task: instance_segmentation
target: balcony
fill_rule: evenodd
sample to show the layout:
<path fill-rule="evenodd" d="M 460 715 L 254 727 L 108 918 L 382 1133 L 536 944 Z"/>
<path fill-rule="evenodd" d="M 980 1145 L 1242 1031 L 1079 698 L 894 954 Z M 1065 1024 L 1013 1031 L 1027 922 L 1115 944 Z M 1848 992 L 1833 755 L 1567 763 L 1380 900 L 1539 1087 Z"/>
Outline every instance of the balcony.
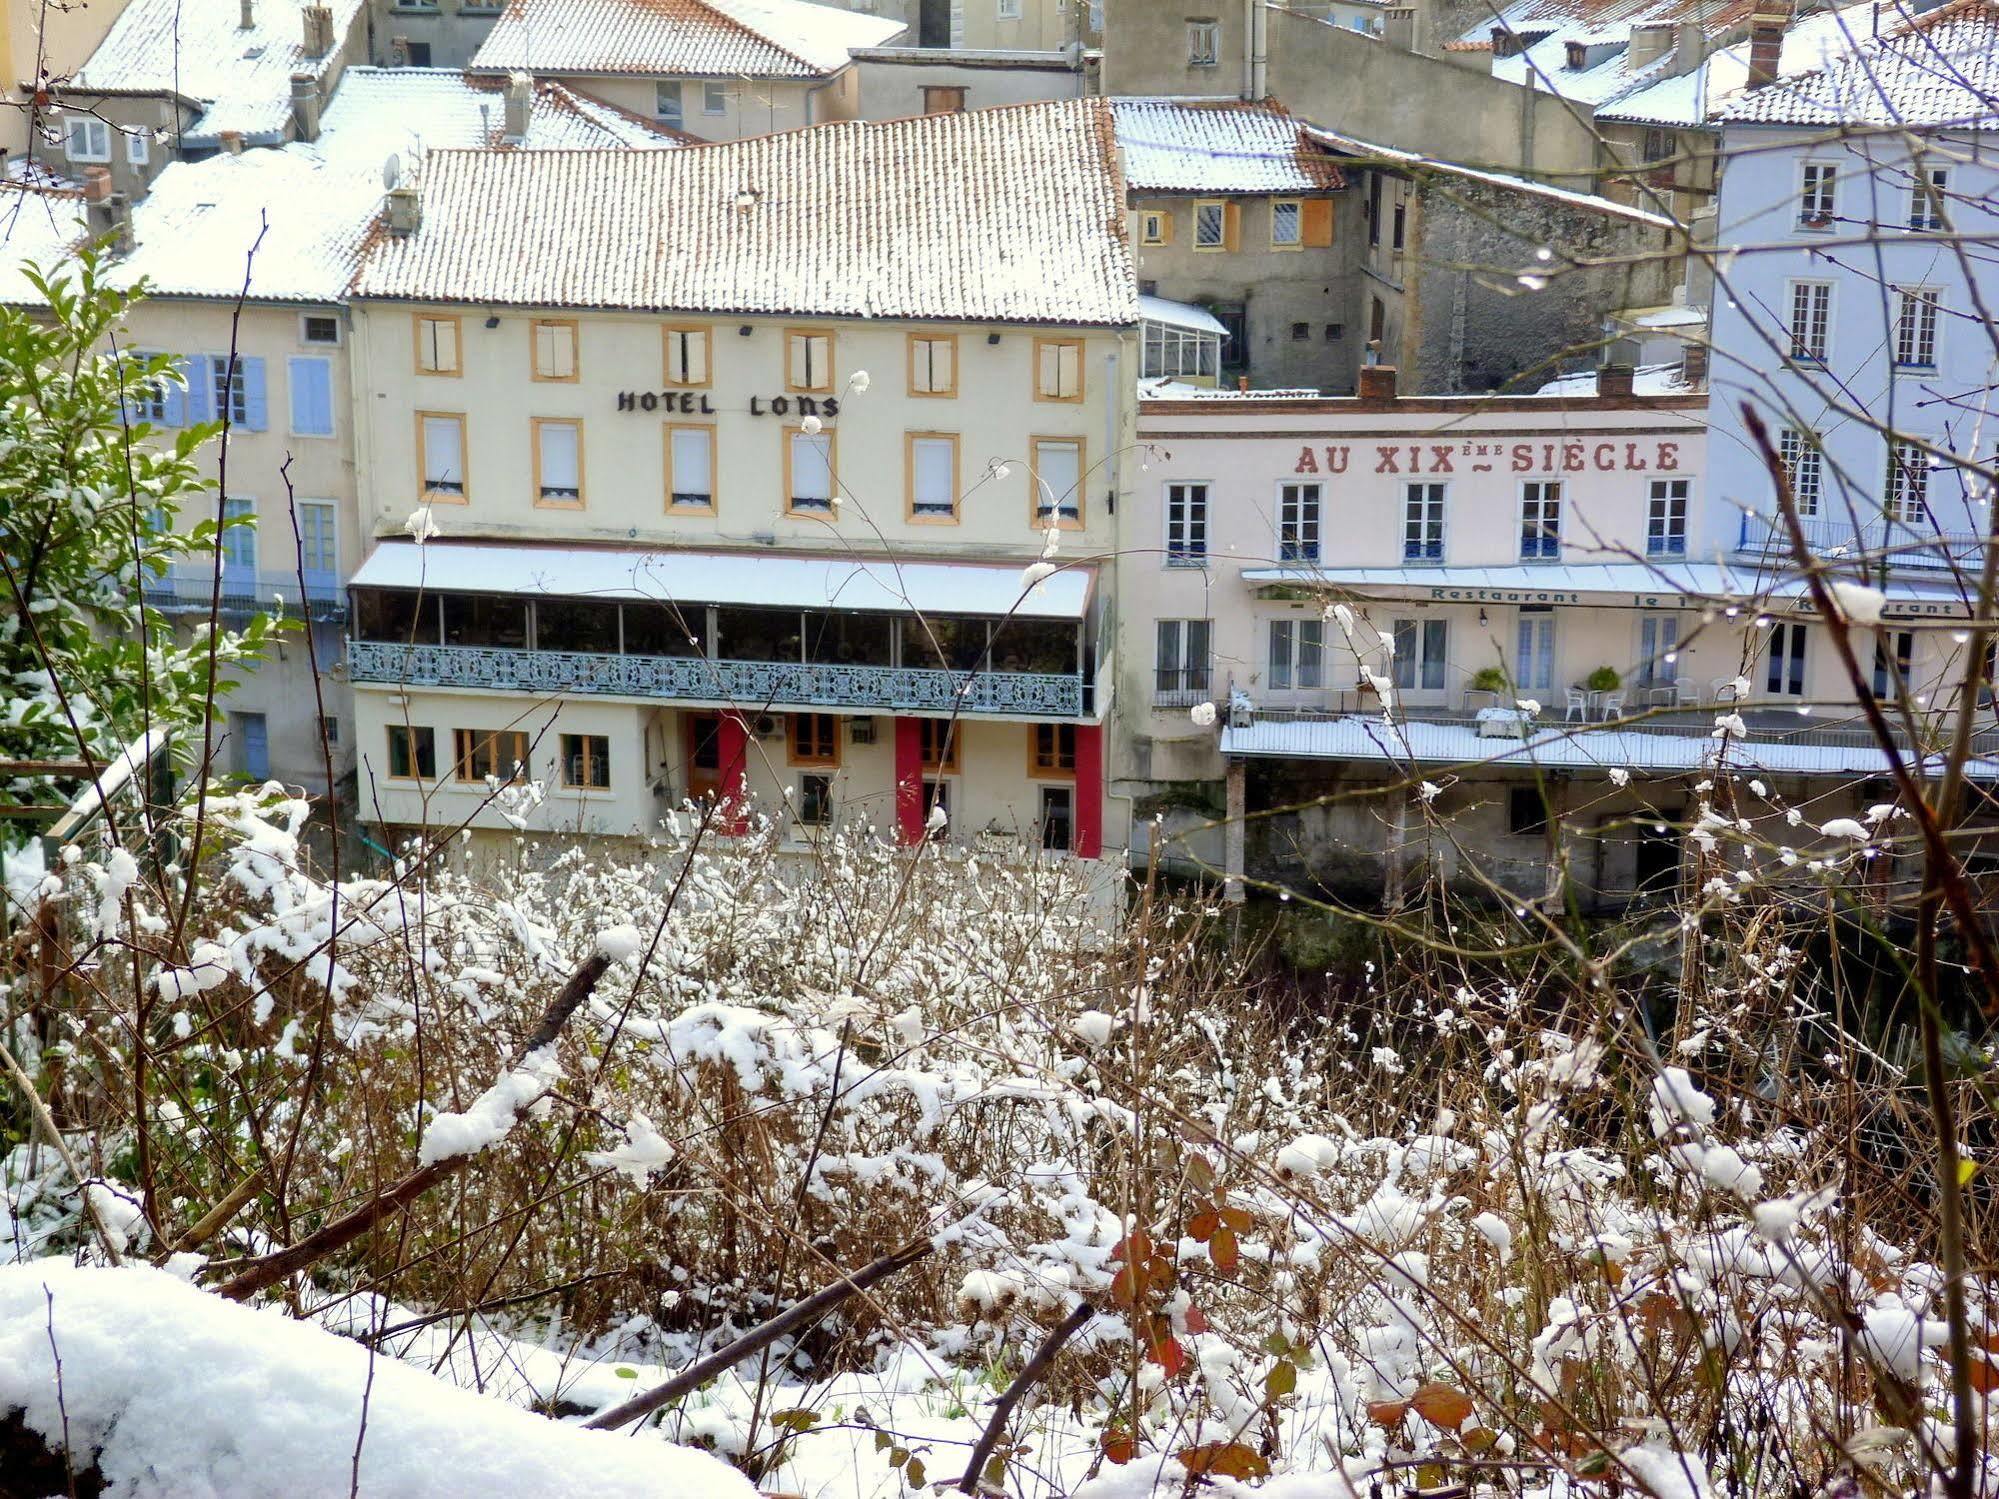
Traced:
<path fill-rule="evenodd" d="M 713 660 L 705 657 L 611 654 L 503 647 L 397 643 L 354 639 L 348 642 L 348 665 L 353 681 L 405 687 L 469 688 L 537 696 L 576 694 L 754 706 L 846 709 L 861 712 L 956 712 L 1035 719 L 1079 719 L 1092 711 L 1092 690 L 1081 674 L 951 670 L 872 665 Z"/>
<path fill-rule="evenodd" d="M 1932 571 L 1978 570 L 1987 539 L 1975 533 L 1938 532 L 1930 523 L 1894 522 L 1873 519 L 1857 525 L 1844 518 L 1802 517 L 1799 522 L 1808 546 L 1818 557 L 1886 558 L 1892 568 Z M 1738 556 L 1755 559 L 1791 556 L 1792 546 L 1787 530 L 1778 520 L 1758 515 L 1742 516 L 1736 549 Z"/>
<path fill-rule="evenodd" d="M 224 618 L 241 619 L 260 612 L 305 617 L 316 623 L 343 623 L 347 616 L 347 597 L 335 573 L 306 572 L 301 610 L 301 582 L 298 573 L 260 573 L 224 567 L 221 580 L 220 609 Z M 168 614 L 207 613 L 215 599 L 215 575 L 207 569 L 175 570 L 167 575 L 147 577 L 143 589 L 143 603 Z"/>

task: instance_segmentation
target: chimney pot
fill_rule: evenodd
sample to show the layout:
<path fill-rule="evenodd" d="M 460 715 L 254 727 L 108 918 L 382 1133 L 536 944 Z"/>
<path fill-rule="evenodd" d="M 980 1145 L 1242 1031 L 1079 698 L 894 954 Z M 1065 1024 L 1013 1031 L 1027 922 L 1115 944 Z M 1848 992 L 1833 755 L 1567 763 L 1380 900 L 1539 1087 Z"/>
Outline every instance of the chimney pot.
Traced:
<path fill-rule="evenodd" d="M 83 175 L 83 193 L 87 203 L 101 203 L 112 195 L 112 175 L 108 167 L 99 165 L 85 167 Z"/>
<path fill-rule="evenodd" d="M 1709 362 L 1709 347 L 1704 343 L 1689 341 L 1684 347 L 1681 373 L 1682 383 L 1690 387 L 1704 386 L 1708 378 Z"/>
<path fill-rule="evenodd" d="M 1392 401 L 1397 397 L 1397 368 L 1391 365 L 1371 364 L 1359 368 L 1357 394 L 1361 400 Z"/>
<path fill-rule="evenodd" d="M 534 81 L 526 72 L 516 71 L 509 75 L 504 92 L 504 121 L 503 138 L 507 143 L 516 144 L 524 141 L 528 132 Z"/>
<path fill-rule="evenodd" d="M 291 105 L 296 138 L 305 142 L 317 141 L 320 131 L 320 100 L 317 82 L 311 74 L 295 73 L 291 77 Z"/>
<path fill-rule="evenodd" d="M 240 29 L 247 30 L 253 29 L 256 23 L 255 19 L 254 0 L 241 0 L 240 9 Z"/>
<path fill-rule="evenodd" d="M 230 130 L 220 132 L 218 138 L 222 149 L 226 154 L 237 155 L 242 154 L 244 147 L 244 138 L 240 131 Z"/>
<path fill-rule="evenodd" d="M 1599 366 L 1596 392 L 1602 399 L 1629 399 L 1634 395 L 1635 369 L 1629 364 L 1616 363 Z"/>
<path fill-rule="evenodd" d="M 389 189 L 386 195 L 386 217 L 388 233 L 397 237 L 406 237 L 420 228 L 421 218 L 420 196 L 414 185 L 405 184 Z"/>
<path fill-rule="evenodd" d="M 329 7 L 322 4 L 308 4 L 301 8 L 303 31 L 303 51 L 308 58 L 324 58 L 332 49 L 332 15 Z"/>

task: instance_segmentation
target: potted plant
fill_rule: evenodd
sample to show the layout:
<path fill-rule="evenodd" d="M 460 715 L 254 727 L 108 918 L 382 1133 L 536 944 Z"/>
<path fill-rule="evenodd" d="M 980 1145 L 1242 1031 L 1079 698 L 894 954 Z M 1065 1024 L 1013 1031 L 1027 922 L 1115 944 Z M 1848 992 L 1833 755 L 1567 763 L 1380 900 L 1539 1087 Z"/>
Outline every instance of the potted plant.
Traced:
<path fill-rule="evenodd" d="M 1496 706 L 1500 696 L 1507 688 L 1506 674 L 1498 665 L 1483 667 L 1472 675 L 1467 693 L 1466 710 L 1473 711 L 1485 707 Z"/>
<path fill-rule="evenodd" d="M 1583 684 L 1586 690 L 1593 692 L 1608 692 L 1616 690 L 1621 684 L 1622 678 L 1616 668 L 1607 665 L 1598 667 L 1590 673 Z"/>

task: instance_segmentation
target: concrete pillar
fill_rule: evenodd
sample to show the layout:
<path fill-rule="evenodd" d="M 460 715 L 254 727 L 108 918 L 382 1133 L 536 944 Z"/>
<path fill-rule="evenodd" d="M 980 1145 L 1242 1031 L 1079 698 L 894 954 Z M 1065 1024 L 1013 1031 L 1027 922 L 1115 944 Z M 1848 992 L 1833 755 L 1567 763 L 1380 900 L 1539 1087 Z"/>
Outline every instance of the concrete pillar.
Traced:
<path fill-rule="evenodd" d="M 1073 823 L 1073 852 L 1079 857 L 1094 859 L 1100 857 L 1102 850 L 1104 774 L 1101 724 L 1078 724 L 1075 730 L 1075 799 Z"/>
<path fill-rule="evenodd" d="M 922 757 L 919 719 L 898 716 L 894 721 L 895 805 L 899 841 L 905 845 L 914 845 L 923 839 L 926 810 L 923 805 Z"/>
<path fill-rule="evenodd" d="M 1231 758 L 1226 763 L 1226 817 L 1224 829 L 1225 847 L 1224 865 L 1225 869 L 1224 902 L 1232 904 L 1244 903 L 1245 898 L 1244 880 L 1246 823 L 1246 762 L 1241 758 Z"/>
<path fill-rule="evenodd" d="M 1414 792 L 1404 792 L 1395 795 L 1384 860 L 1383 905 L 1389 909 L 1399 908 L 1406 900 L 1409 863 L 1409 843 Z"/>
<path fill-rule="evenodd" d="M 1558 898 L 1563 890 L 1566 868 L 1564 857 L 1570 784 L 1566 776 L 1554 775 L 1549 777 L 1546 785 L 1547 821 L 1544 832 L 1547 869 L 1543 893 L 1551 899 Z"/>

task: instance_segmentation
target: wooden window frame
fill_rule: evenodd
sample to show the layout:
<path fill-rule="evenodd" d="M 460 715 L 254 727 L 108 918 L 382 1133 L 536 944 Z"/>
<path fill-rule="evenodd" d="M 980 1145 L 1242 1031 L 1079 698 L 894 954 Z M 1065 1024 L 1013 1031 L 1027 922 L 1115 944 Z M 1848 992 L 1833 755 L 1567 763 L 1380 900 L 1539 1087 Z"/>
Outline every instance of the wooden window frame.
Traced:
<path fill-rule="evenodd" d="M 829 328 L 787 327 L 784 331 L 785 392 L 813 395 L 833 394 L 834 370 L 836 366 L 837 334 Z M 824 338 L 827 342 L 825 381 L 824 385 L 797 385 L 792 383 L 792 362 L 790 356 L 793 338 Z"/>
<path fill-rule="evenodd" d="M 1042 490 L 1038 462 L 1040 445 L 1044 443 L 1073 443 L 1077 451 L 1076 519 L 1072 521 L 1062 519 L 1059 513 L 1059 496 L 1056 501 L 1057 513 L 1052 523 L 1063 531 L 1081 531 L 1087 528 L 1087 495 L 1088 475 L 1087 440 L 1079 434 L 1032 434 L 1028 440 L 1029 464 L 1029 523 L 1037 533 L 1045 531 L 1051 523 L 1040 515 Z"/>
<path fill-rule="evenodd" d="M 1305 247 L 1305 212 L 1304 201 L 1299 198 L 1274 198 L 1269 201 L 1270 224 L 1269 247 L 1273 252 L 1282 253 L 1301 252 Z M 1296 209 L 1296 223 L 1297 237 L 1289 243 L 1281 242 L 1276 238 L 1277 209 L 1284 204 Z M 1224 231 L 1226 239 L 1226 217 L 1225 213 Z"/>
<path fill-rule="evenodd" d="M 1086 344 L 1083 339 L 1070 337 L 1036 338 L 1033 342 L 1033 364 L 1032 377 L 1034 398 L 1037 402 L 1061 404 L 1081 404 L 1085 401 L 1088 384 L 1085 354 Z M 1074 347 L 1076 351 L 1076 393 L 1070 396 L 1045 394 L 1042 388 L 1041 375 L 1043 351 L 1051 347 Z"/>
<path fill-rule="evenodd" d="M 415 411 L 416 453 L 418 461 L 418 493 L 422 503 L 469 504 L 471 497 L 469 454 L 469 422 L 466 413 L 422 410 Z M 456 423 L 459 431 L 460 464 L 464 471 L 460 492 L 455 494 L 445 491 L 433 490 L 428 487 L 428 475 L 426 423 L 431 420 L 448 420 Z"/>
<path fill-rule="evenodd" d="M 962 444 L 960 434 L 934 431 L 906 431 L 905 439 L 905 520 L 914 525 L 958 525 L 961 520 L 962 480 L 961 460 Z M 914 452 L 918 440 L 934 440 L 950 442 L 951 448 L 951 479 L 950 483 L 951 511 L 949 515 L 919 514 L 916 509 Z"/>
<path fill-rule="evenodd" d="M 426 725 L 390 724 L 386 726 L 385 741 L 388 747 L 386 755 L 385 779 L 421 783 L 437 781 L 435 729 Z M 394 769 L 395 761 L 394 745 L 397 734 L 407 735 L 408 744 L 407 760 L 411 770 L 407 773 L 399 773 Z M 419 750 L 420 736 L 430 735 L 431 774 L 426 778 L 422 770 Z"/>
<path fill-rule="evenodd" d="M 959 721 L 948 718 L 919 718 L 919 758 L 921 771 L 927 776 L 938 777 L 960 773 L 960 764 L 964 725 Z M 947 745 L 947 753 L 941 758 L 933 759 L 931 752 L 933 747 L 929 740 L 933 737 Z M 934 729 L 922 726 L 935 725 Z"/>
<path fill-rule="evenodd" d="M 462 316 L 454 314 L 435 314 L 418 312 L 411 315 L 413 371 L 419 375 L 446 378 L 463 378 L 463 341 Z M 453 326 L 454 364 L 450 369 L 428 369 L 423 364 L 423 326 L 426 322 L 449 323 Z"/>
<path fill-rule="evenodd" d="M 1139 244 L 1144 247 L 1163 247 L 1172 244 L 1172 212 L 1170 207 L 1139 209 Z M 1150 232 L 1148 220 L 1155 222 L 1159 232 L 1155 234 Z"/>
<path fill-rule="evenodd" d="M 794 712 L 787 715 L 786 732 L 787 761 L 790 766 L 817 769 L 838 769 L 841 763 L 841 716 L 833 713 Z M 830 723 L 829 748 L 825 754 L 800 749 L 799 729 L 802 721 L 824 719 Z"/>
<path fill-rule="evenodd" d="M 959 389 L 959 336 L 955 334 L 911 333 L 906 336 L 907 364 L 907 392 L 910 397 L 918 399 L 947 399 L 957 397 Z M 948 388 L 940 390 L 921 390 L 917 388 L 918 345 L 929 343 L 944 343 L 950 345 L 951 377 Z"/>
<path fill-rule="evenodd" d="M 1190 246 L 1194 253 L 1226 253 L 1229 248 L 1228 240 L 1229 200 L 1221 198 L 1195 199 L 1193 206 L 1192 228 L 1190 232 Z M 1202 244 L 1200 237 L 1201 215 L 1203 209 L 1211 206 L 1221 210 L 1221 237 L 1215 244 Z"/>
<path fill-rule="evenodd" d="M 673 323 L 662 327 L 662 381 L 665 386 L 676 389 L 709 389 L 713 385 L 715 340 L 712 325 Z M 703 340 L 705 378 L 699 381 L 681 381 L 673 378 L 671 368 L 670 339 L 677 334 L 700 334 Z"/>
<path fill-rule="evenodd" d="M 488 730 L 453 728 L 453 777 L 457 782 L 484 784 L 486 775 L 469 769 L 481 743 L 494 745 L 494 774 L 504 785 L 528 776 L 530 770 L 528 733 L 517 729 Z M 510 741 L 510 747 L 519 750 L 517 754 L 501 756 L 498 747 L 502 741 Z M 498 768 L 503 759 L 512 767 L 503 775 Z"/>
<path fill-rule="evenodd" d="M 531 423 L 532 491 L 535 508 L 579 511 L 587 508 L 587 491 L 585 473 L 585 423 L 581 417 L 561 417 L 555 418 L 533 417 Z M 541 432 L 546 426 L 571 426 L 576 432 L 578 496 L 574 501 L 549 499 L 542 495 L 542 471 Z"/>
<path fill-rule="evenodd" d="M 662 428 L 664 474 L 666 481 L 663 498 L 666 514 L 684 516 L 717 515 L 719 507 L 718 472 L 719 464 L 719 443 L 717 423 L 666 423 Z M 674 433 L 686 430 L 705 431 L 708 435 L 709 446 L 708 503 L 706 507 L 684 506 L 675 503 Z"/>
<path fill-rule="evenodd" d="M 1075 739 L 1076 725 L 1064 723 L 1032 723 L 1027 726 L 1027 773 L 1030 780 L 1075 781 L 1077 773 L 1075 763 L 1076 750 Z M 1044 730 L 1052 731 L 1054 744 L 1052 762 L 1044 757 L 1041 750 L 1041 735 Z M 1068 731 L 1070 738 L 1068 767 L 1061 766 L 1063 731 Z"/>
<path fill-rule="evenodd" d="M 923 108 L 921 113 L 925 117 L 966 112 L 968 91 L 964 85 L 922 85 Z M 933 108 L 933 96 L 955 96 L 955 108 L 945 109 Z"/>
<path fill-rule="evenodd" d="M 830 524 L 837 520 L 839 491 L 837 444 L 837 434 L 833 428 L 823 427 L 818 433 L 806 434 L 802 426 L 792 425 L 781 428 L 783 445 L 782 460 L 784 514 L 788 517 L 811 519 Z M 829 503 L 825 511 L 798 509 L 794 507 L 792 457 L 795 438 L 806 435 L 824 438 L 827 444 L 829 473 L 831 477 Z"/>
<path fill-rule="evenodd" d="M 580 379 L 580 329 L 577 319 L 559 318 L 534 318 L 529 323 L 531 379 L 539 383 L 578 383 Z M 545 327 L 566 327 L 570 334 L 572 371 L 568 376 L 544 374 L 539 365 L 538 332 Z"/>
<path fill-rule="evenodd" d="M 561 785 L 567 790 L 609 795 L 614 789 L 607 770 L 610 757 L 610 736 L 607 734 L 580 732 L 561 734 L 558 740 L 559 776 Z M 586 777 L 593 758 L 590 747 L 591 742 L 601 742 L 604 746 L 605 780 L 603 785 L 594 784 Z M 586 778 L 582 780 L 570 780 L 571 757 L 569 747 L 572 741 L 578 741 L 584 757 Z"/>

